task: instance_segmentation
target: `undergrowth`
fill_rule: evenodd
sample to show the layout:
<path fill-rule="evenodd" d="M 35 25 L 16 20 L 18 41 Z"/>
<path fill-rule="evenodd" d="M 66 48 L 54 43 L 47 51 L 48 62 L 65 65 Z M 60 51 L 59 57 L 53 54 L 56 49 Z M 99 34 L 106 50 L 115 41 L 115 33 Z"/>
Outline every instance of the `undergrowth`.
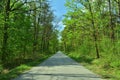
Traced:
<path fill-rule="evenodd" d="M 108 55 L 104 56 L 102 56 L 102 57 L 98 59 L 94 58 L 89 55 L 85 56 L 82 54 L 76 52 L 72 52 L 68 54 L 69 56 L 81 64 L 87 68 L 100 75 L 101 75 L 102 78 L 108 80 L 120 80 L 120 69 L 119 65 L 120 67 L 120 62 L 118 57 L 116 56 L 112 56 L 112 54 L 110 58 L 110 55 L 108 58 Z"/>
<path fill-rule="evenodd" d="M 31 61 L 29 61 L 29 60 L 25 62 L 25 63 L 15 67 L 11 69 L 3 69 L 1 65 L 0 68 L 1 72 L 0 75 L 0 80 L 10 80 L 15 78 L 24 72 L 30 69 L 34 66 L 35 66 L 39 64 L 52 55 L 45 55 L 47 54 L 43 55 L 45 54 L 41 55 L 40 54 L 39 58 L 34 59 Z"/>

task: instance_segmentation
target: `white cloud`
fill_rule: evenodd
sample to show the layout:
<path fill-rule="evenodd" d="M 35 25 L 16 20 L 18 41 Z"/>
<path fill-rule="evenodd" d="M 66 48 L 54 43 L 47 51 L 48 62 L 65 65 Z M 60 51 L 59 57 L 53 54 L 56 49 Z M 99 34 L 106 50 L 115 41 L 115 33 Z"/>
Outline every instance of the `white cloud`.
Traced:
<path fill-rule="evenodd" d="M 57 30 L 62 31 L 64 30 L 65 26 L 61 20 L 58 24 L 58 26 Z"/>

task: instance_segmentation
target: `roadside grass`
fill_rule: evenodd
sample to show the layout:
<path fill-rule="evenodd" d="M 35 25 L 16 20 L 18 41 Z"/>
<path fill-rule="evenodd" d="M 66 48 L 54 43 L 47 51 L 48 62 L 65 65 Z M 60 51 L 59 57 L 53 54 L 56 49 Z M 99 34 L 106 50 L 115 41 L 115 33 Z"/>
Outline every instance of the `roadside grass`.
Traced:
<path fill-rule="evenodd" d="M 44 61 L 45 60 L 52 55 L 48 55 L 44 54 L 46 55 L 41 55 L 40 58 L 35 59 L 31 61 L 28 61 L 23 64 L 21 64 L 21 65 L 9 70 L 5 69 L 3 71 L 0 75 L 0 80 L 10 80 L 15 78 L 24 72 L 31 69 L 32 67 L 37 65 Z"/>
<path fill-rule="evenodd" d="M 74 52 L 70 52 L 72 53 L 68 54 L 68 56 L 75 60 L 79 63 L 81 64 L 90 70 L 99 75 L 104 79 L 107 80 L 120 80 L 120 68 L 112 67 L 109 65 L 108 66 L 109 62 L 107 65 L 107 61 L 106 63 L 105 58 L 102 58 L 98 59 L 92 58 L 89 56 L 82 56 L 79 54 Z"/>

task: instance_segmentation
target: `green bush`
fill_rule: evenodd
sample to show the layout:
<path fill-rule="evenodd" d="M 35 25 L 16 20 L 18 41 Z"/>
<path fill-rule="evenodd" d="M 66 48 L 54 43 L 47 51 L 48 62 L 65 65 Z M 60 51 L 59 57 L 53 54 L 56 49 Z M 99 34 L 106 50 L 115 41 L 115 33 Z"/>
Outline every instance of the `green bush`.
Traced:
<path fill-rule="evenodd" d="M 118 56 L 112 56 L 112 60 L 111 61 L 110 66 L 117 69 L 118 67 L 119 69 L 120 63 Z"/>
<path fill-rule="evenodd" d="M 0 74 L 3 70 L 3 68 L 1 64 L 0 67 Z"/>

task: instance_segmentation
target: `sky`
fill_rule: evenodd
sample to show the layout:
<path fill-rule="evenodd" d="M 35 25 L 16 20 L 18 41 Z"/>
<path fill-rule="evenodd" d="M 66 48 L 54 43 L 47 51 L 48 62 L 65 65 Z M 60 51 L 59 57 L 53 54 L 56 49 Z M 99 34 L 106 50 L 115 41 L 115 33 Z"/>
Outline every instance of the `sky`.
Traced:
<path fill-rule="evenodd" d="M 66 9 L 64 5 L 65 4 L 65 0 L 50 0 L 50 4 L 52 9 L 54 12 L 54 14 L 57 18 L 58 19 L 60 20 L 58 24 L 59 28 L 58 26 L 58 30 L 62 31 L 63 30 L 65 26 L 63 25 L 62 20 L 64 17 L 65 12 L 66 14 Z"/>
<path fill-rule="evenodd" d="M 65 4 L 65 0 L 51 0 L 50 2 L 51 6 L 54 11 L 54 13 L 57 17 L 61 17 L 66 13 L 66 9 L 64 5 Z"/>

